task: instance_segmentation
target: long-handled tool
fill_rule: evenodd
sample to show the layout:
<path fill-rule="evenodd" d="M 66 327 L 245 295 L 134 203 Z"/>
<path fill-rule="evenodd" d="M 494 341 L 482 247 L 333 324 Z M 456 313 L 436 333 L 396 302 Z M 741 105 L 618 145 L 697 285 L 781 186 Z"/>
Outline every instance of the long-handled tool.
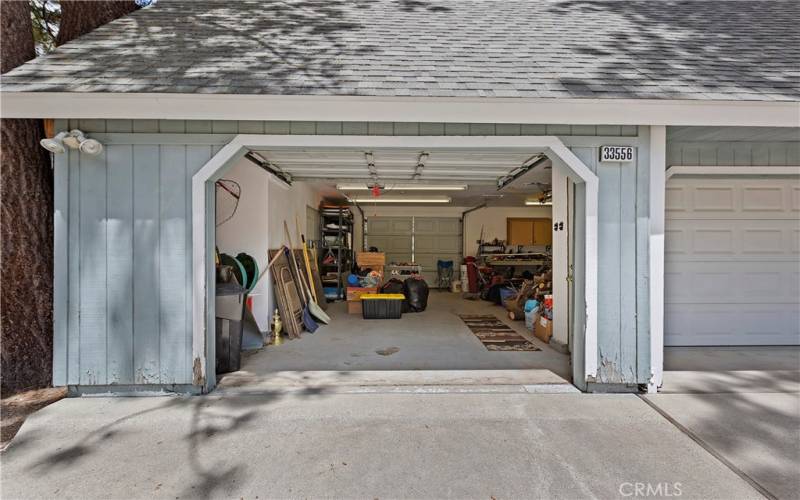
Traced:
<path fill-rule="evenodd" d="M 305 280 L 301 272 L 293 251 L 293 250 L 289 252 L 291 260 L 294 265 L 299 280 L 301 284 L 301 296 L 303 296 L 305 303 L 305 307 L 311 315 L 319 321 L 326 324 L 330 322 L 331 319 L 314 300 L 309 289 L 307 288 Z M 285 234 L 289 243 L 289 247 L 292 248 L 291 238 L 286 221 L 284 221 L 284 226 Z"/>
<path fill-rule="evenodd" d="M 299 218 L 296 215 L 295 221 L 298 234 L 302 243 L 303 256 L 309 288 L 315 302 L 319 303 L 319 298 L 314 286 L 314 279 L 310 264 L 308 251 L 304 234 L 300 230 Z"/>

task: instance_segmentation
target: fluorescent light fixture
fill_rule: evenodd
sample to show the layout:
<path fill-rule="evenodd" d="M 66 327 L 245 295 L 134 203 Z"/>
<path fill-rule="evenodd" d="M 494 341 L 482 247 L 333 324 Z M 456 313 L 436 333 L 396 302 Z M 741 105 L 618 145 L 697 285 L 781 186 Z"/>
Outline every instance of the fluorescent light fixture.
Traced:
<path fill-rule="evenodd" d="M 416 204 L 429 203 L 449 203 L 452 199 L 446 196 L 436 197 L 421 197 L 417 198 L 403 197 L 373 197 L 363 196 L 361 197 L 356 197 L 348 198 L 353 202 L 366 204 L 375 203 L 396 203 L 411 204 L 418 203 Z"/>
<path fill-rule="evenodd" d="M 526 206 L 552 206 L 552 201 L 547 201 L 543 202 L 538 200 L 526 200 L 525 203 Z"/>
<path fill-rule="evenodd" d="M 382 188 L 383 191 L 452 191 L 462 191 L 467 189 L 468 185 L 424 185 L 412 184 L 408 185 L 396 184 L 389 184 Z M 366 191 L 371 190 L 371 187 L 366 184 L 337 184 L 336 189 L 343 191 Z"/>

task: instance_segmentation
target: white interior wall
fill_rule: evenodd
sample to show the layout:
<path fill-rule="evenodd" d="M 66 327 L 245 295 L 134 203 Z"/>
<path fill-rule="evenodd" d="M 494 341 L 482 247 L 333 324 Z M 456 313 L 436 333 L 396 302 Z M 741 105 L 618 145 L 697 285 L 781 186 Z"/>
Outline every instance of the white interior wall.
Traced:
<path fill-rule="evenodd" d="M 465 233 L 465 244 L 464 255 L 475 255 L 478 250 L 478 241 L 481 236 L 481 228 L 483 228 L 483 241 L 490 241 L 495 239 L 502 240 L 507 240 L 507 218 L 514 217 L 547 218 L 551 218 L 552 210 L 550 206 L 524 206 L 522 207 L 488 207 L 477 210 L 468 214 L 464 229 Z"/>
<path fill-rule="evenodd" d="M 482 225 L 484 229 L 484 240 L 491 240 L 495 239 L 506 240 L 507 226 L 506 218 L 514 217 L 552 218 L 552 207 L 548 206 L 522 207 L 488 207 L 477 210 L 468 214 L 464 228 L 465 236 L 465 242 L 464 255 L 475 255 L 478 248 L 477 241 L 480 237 Z M 444 206 L 440 207 L 422 206 L 391 206 L 361 205 L 365 217 L 378 216 L 409 216 L 432 217 L 461 217 L 463 212 L 472 207 L 462 207 Z M 356 249 L 360 249 L 363 241 L 363 236 L 360 213 L 354 208 L 357 224 L 357 228 L 355 240 Z"/>
<path fill-rule="evenodd" d="M 242 251 L 254 256 L 262 273 L 268 262 L 268 249 L 278 247 L 286 242 L 283 221 L 287 222 L 295 249 L 301 247 L 294 220 L 298 221 L 304 234 L 308 234 L 306 206 L 318 207 L 321 198 L 318 192 L 307 184 L 298 181 L 289 187 L 270 174 L 244 158 L 232 167 L 223 177 L 238 182 L 242 188 L 241 198 L 236 213 L 232 219 L 217 228 L 217 244 L 221 252 L 235 255 Z M 268 274 L 262 278 L 251 294 L 254 317 L 260 330 L 267 331 L 275 304 L 271 279 Z"/>
<path fill-rule="evenodd" d="M 567 277 L 569 269 L 568 256 L 569 231 L 568 222 L 568 191 L 571 187 L 571 182 L 562 167 L 554 166 L 552 173 L 553 198 L 552 219 L 554 224 L 564 223 L 564 230 L 554 231 L 552 248 L 553 256 L 553 293 L 554 305 L 558 305 L 553 312 L 553 340 L 567 346 L 569 337 L 568 326 L 569 311 L 568 307 L 569 293 Z"/>

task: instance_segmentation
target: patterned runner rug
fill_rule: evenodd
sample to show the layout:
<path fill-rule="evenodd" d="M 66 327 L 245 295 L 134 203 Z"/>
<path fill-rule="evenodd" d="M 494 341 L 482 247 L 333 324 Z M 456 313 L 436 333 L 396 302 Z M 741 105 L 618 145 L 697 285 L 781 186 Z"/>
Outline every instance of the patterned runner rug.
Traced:
<path fill-rule="evenodd" d="M 483 344 L 490 351 L 539 351 L 540 349 L 511 328 L 493 316 L 489 315 L 458 315 L 474 334 Z"/>

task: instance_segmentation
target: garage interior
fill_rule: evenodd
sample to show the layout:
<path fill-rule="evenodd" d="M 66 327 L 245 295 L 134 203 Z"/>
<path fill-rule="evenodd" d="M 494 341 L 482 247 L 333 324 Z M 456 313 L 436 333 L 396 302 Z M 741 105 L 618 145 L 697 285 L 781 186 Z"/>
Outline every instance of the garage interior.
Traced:
<path fill-rule="evenodd" d="M 548 380 L 570 381 L 569 312 L 570 220 L 573 184 L 541 151 L 519 152 L 398 149 L 365 150 L 276 148 L 251 152 L 226 171 L 216 183 L 217 311 L 217 369 L 220 388 L 242 385 L 280 372 L 422 370 L 542 370 Z M 400 292 L 404 300 L 383 299 L 387 294 Z M 560 276 L 564 287 L 553 290 L 554 276 Z M 244 304 L 242 316 L 237 318 L 237 304 Z M 293 255 L 280 249 L 283 245 L 294 249 Z M 237 358 L 241 330 L 241 360 Z"/>

